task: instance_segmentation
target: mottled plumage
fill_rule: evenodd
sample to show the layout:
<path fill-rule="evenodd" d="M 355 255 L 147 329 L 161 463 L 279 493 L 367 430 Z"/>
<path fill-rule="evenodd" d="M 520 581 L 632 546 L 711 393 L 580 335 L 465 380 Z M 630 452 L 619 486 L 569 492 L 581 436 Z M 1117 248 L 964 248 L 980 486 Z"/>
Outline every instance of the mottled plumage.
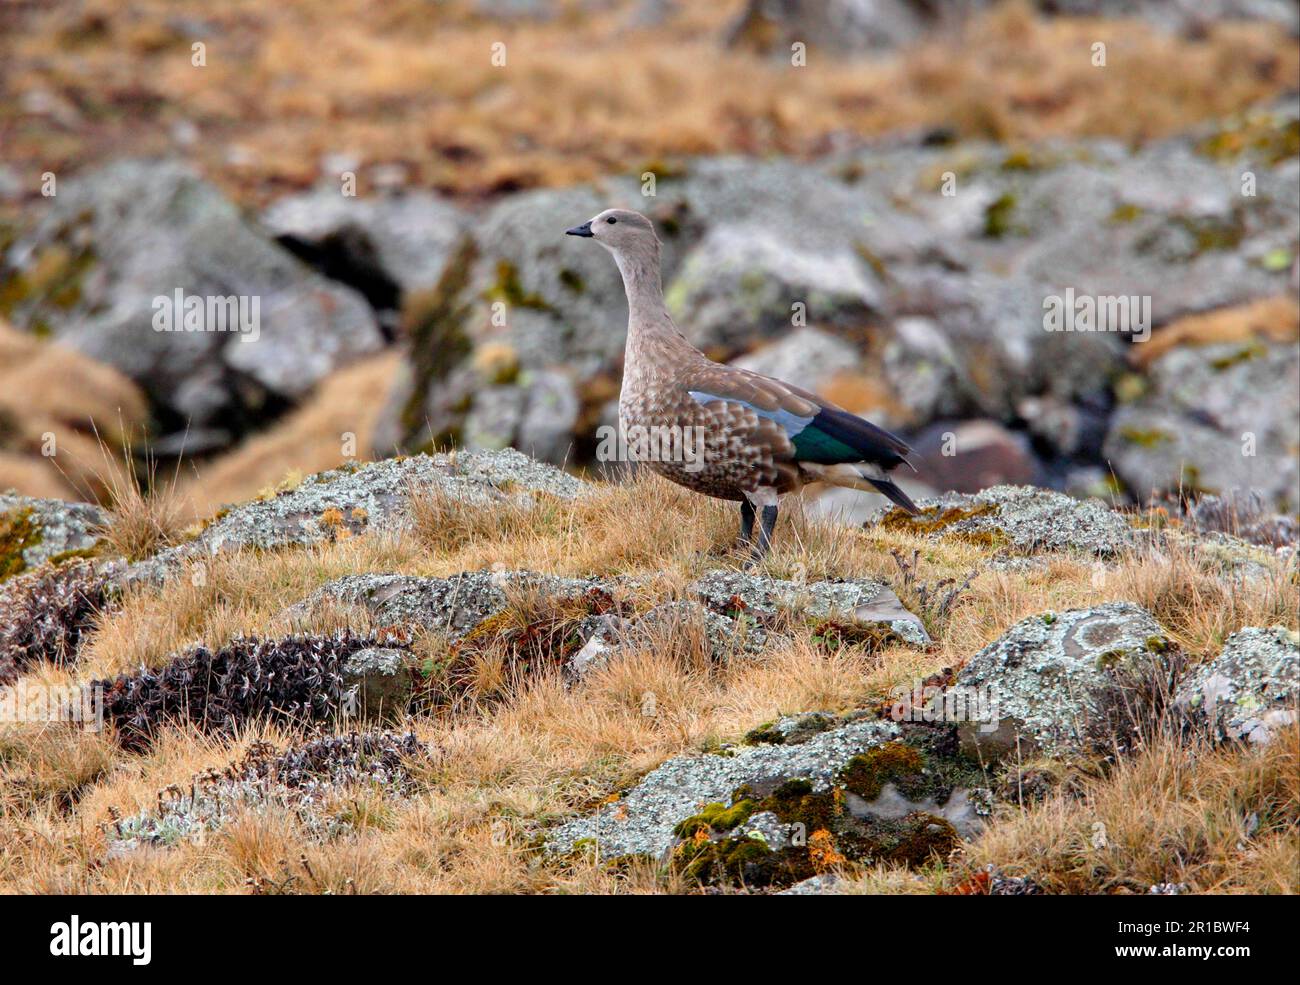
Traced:
<path fill-rule="evenodd" d="M 756 508 L 763 509 L 763 521 L 756 552 L 760 557 L 769 546 L 779 496 L 818 481 L 881 492 L 913 513 L 916 507 L 885 473 L 906 461 L 910 448 L 894 435 L 803 389 L 760 374 L 711 361 L 694 347 L 675 326 L 664 305 L 660 277 L 659 243 L 649 219 L 628 210 L 608 210 L 567 233 L 596 239 L 612 253 L 622 275 L 628 300 L 629 320 L 619 421 L 626 434 L 636 428 L 697 429 L 702 444 L 694 456 L 668 461 L 647 461 L 649 467 L 675 482 L 709 496 L 742 502 L 742 540 L 750 540 Z"/>

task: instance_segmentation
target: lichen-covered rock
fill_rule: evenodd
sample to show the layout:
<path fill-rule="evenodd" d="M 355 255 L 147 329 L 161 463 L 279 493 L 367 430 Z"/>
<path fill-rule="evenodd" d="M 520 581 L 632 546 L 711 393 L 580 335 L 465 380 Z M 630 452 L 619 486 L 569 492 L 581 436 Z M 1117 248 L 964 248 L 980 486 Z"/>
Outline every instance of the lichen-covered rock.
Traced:
<path fill-rule="evenodd" d="M 1123 516 L 1096 500 L 1077 500 L 1062 494 L 1027 486 L 997 486 L 973 495 L 951 494 L 918 502 L 922 512 L 914 517 L 897 508 L 889 508 L 867 522 L 915 533 L 962 537 L 993 548 L 1007 548 L 1022 553 L 1056 550 L 1071 550 L 1102 556 L 1115 555 L 1134 542 L 1133 531 Z"/>
<path fill-rule="evenodd" d="M 963 721 L 957 726 L 964 748 L 988 761 L 1036 752 L 1063 757 L 1109 747 L 1128 738 L 1117 733 L 1126 692 L 1163 665 L 1170 645 L 1162 628 L 1146 610 L 1129 602 L 1113 602 L 1094 607 L 1032 616 L 1017 623 L 1003 635 L 967 660 L 956 676 L 955 686 L 983 696 L 988 721 Z"/>
<path fill-rule="evenodd" d="M 879 304 L 879 288 L 870 267 L 845 243 L 815 252 L 806 252 L 790 241 L 783 230 L 767 226 L 722 225 L 712 230 L 686 257 L 666 296 L 670 310 L 691 341 L 704 351 L 741 352 L 760 341 L 789 334 L 797 302 L 808 322 L 817 326 L 861 324 Z"/>
<path fill-rule="evenodd" d="M 343 701 L 343 714 L 348 718 L 376 719 L 397 717 L 404 711 L 413 694 L 412 661 L 409 651 L 392 647 L 371 647 L 355 652 L 342 663 L 345 691 Z"/>
<path fill-rule="evenodd" d="M 314 739 L 281 752 L 266 742 L 255 743 L 241 761 L 221 771 L 211 770 L 196 775 L 186 787 L 171 786 L 159 792 L 157 808 L 116 820 L 111 828 L 108 856 L 121 856 L 145 845 L 168 848 L 185 840 L 199 840 L 244 811 L 288 810 L 314 838 L 325 839 L 353 830 L 346 817 L 326 815 L 324 800 L 342 790 L 363 788 L 394 799 L 409 794 L 416 786 L 409 769 L 412 763 L 427 760 L 430 752 L 413 733 L 399 735 L 387 732 L 368 732 Z"/>
<path fill-rule="evenodd" d="M 1258 492 L 1235 490 L 1225 495 L 1206 495 L 1183 502 L 1178 500 L 1176 506 L 1181 512 L 1184 523 L 1198 534 L 1224 533 L 1254 544 L 1271 546 L 1277 548 L 1291 546 L 1300 542 L 1300 522 L 1293 516 L 1277 514 Z"/>
<path fill-rule="evenodd" d="M 770 634 L 763 626 L 751 620 L 737 620 L 714 611 L 691 599 L 662 603 L 635 617 L 621 619 L 608 615 L 598 617 L 598 621 L 583 630 L 587 641 L 570 662 L 569 670 L 576 677 L 581 678 L 595 669 L 605 666 L 626 649 L 658 644 L 675 635 L 698 635 L 711 660 L 721 664 L 734 657 L 751 657 L 760 653 L 769 643 Z"/>
<path fill-rule="evenodd" d="M 930 642 L 921 620 L 905 608 L 892 590 L 882 583 L 870 580 L 799 582 L 768 578 L 737 571 L 716 570 L 708 573 L 689 586 L 688 591 L 697 596 L 713 611 L 732 616 L 743 615 L 769 622 L 780 610 L 787 610 L 804 619 L 813 620 L 839 617 L 861 624 L 883 624 L 901 640 L 921 647 Z"/>
<path fill-rule="evenodd" d="M 590 592 L 608 592 L 610 586 L 596 579 L 571 579 L 525 571 L 473 571 L 445 578 L 422 577 L 385 574 L 350 575 L 328 583 L 285 612 L 289 618 L 305 616 L 327 604 L 358 605 L 367 610 L 377 626 L 407 629 L 418 628 L 435 630 L 452 639 L 462 638 L 507 607 L 511 594 L 532 593 L 554 599 L 578 599 Z"/>
<path fill-rule="evenodd" d="M 351 465 L 306 477 L 295 487 L 265 499 L 234 506 L 220 513 L 196 538 L 114 574 L 119 581 L 161 580 L 187 560 L 244 548 L 266 549 L 330 541 L 375 531 L 390 536 L 411 528 L 410 497 L 423 489 L 436 489 L 471 507 L 539 493 L 571 500 L 585 488 L 583 481 L 510 449 L 496 452 L 485 451 L 413 456 Z"/>
<path fill-rule="evenodd" d="M 959 756 L 951 729 L 906 726 L 867 717 L 851 716 L 796 743 L 761 743 L 714 755 L 677 757 L 658 767 L 614 802 L 603 805 L 594 815 L 562 824 L 547 837 L 547 850 L 558 854 L 594 849 L 605 859 L 636 855 L 668 860 L 696 881 L 787 886 L 846 861 L 882 860 L 920 865 L 933 854 L 943 855 L 981 827 L 989 806 L 979 771 Z"/>
<path fill-rule="evenodd" d="M 1278 626 L 1269 629 L 1253 627 L 1243 629 L 1229 636 L 1219 657 L 1194 669 L 1181 684 L 1175 697 L 1175 706 L 1183 710 L 1193 722 L 1220 739 L 1240 740 L 1258 744 L 1268 743 L 1277 731 L 1297 720 L 1297 704 L 1300 699 L 1300 638 L 1295 631 Z"/>
<path fill-rule="evenodd" d="M 1154 361 L 1148 373 L 1146 394 L 1116 410 L 1105 445 L 1105 454 L 1119 476 L 1140 501 L 1167 492 L 1197 492 L 1230 494 L 1236 489 L 1257 491 L 1277 512 L 1291 513 L 1300 505 L 1300 345 L 1253 342 L 1174 348 Z"/>
<path fill-rule="evenodd" d="M 837 895 L 840 877 L 832 873 L 809 877 L 775 894 L 791 896 L 804 895 Z"/>
<path fill-rule="evenodd" d="M 328 373 L 382 347 L 383 339 L 370 308 L 358 292 L 316 274 L 247 219 L 217 189 L 180 163 L 161 160 L 125 160 L 64 179 L 33 231 L 10 247 L 0 277 L 9 281 L 5 293 L 15 300 L 9 317 L 22 328 L 48 330 L 56 339 L 116 368 L 141 385 L 167 418 L 201 428 L 227 429 L 231 423 L 252 420 L 269 402 L 297 400 Z M 160 331 L 158 298 L 168 307 L 178 291 L 207 307 L 209 298 L 240 298 L 249 321 L 221 331 L 204 317 L 204 330 Z M 255 298 L 258 318 L 251 318 Z"/>
<path fill-rule="evenodd" d="M 49 561 L 88 553 L 98 545 L 100 529 L 108 522 L 108 514 L 94 505 L 53 499 L 39 499 L 9 494 L 0 494 L 0 581 Z"/>
<path fill-rule="evenodd" d="M 898 0 L 787 0 L 777 3 L 749 0 L 726 28 L 725 43 L 789 59 L 792 44 L 798 41 L 816 50 L 840 56 L 889 50 L 916 42 L 939 30 L 958 31 L 966 20 L 993 4 L 991 0 L 969 0 L 952 4 L 916 4 Z M 1170 33 L 1190 33 L 1224 20 L 1261 20 L 1295 33 L 1300 29 L 1300 12 L 1284 0 L 1209 0 L 1195 5 L 1173 0 L 1041 0 L 1033 5 L 1041 15 L 1098 18 L 1141 18 Z"/>
<path fill-rule="evenodd" d="M 477 433 L 517 443 L 527 373 L 561 372 L 579 397 L 571 462 L 590 456 L 602 410 L 615 397 L 626 321 L 622 284 L 606 254 L 563 239 L 562 230 L 608 206 L 636 208 L 652 216 L 664 245 L 664 294 L 683 331 L 729 358 L 764 339 L 808 338 L 793 316 L 802 310 L 808 331 L 826 330 L 851 349 L 862 380 L 845 380 L 833 396 L 851 409 L 899 427 L 920 428 L 940 418 L 984 418 L 1009 426 L 1029 419 L 1070 464 L 1101 466 L 1100 433 L 1131 341 L 1182 315 L 1286 293 L 1288 265 L 1300 227 L 1300 204 L 1294 194 L 1265 192 L 1295 187 L 1294 105 L 1290 102 L 1251 124 L 1250 139 L 1183 136 L 1132 150 L 1109 141 L 1091 140 L 1012 149 L 992 143 L 934 147 L 903 139 L 808 162 L 733 157 L 692 159 L 656 174 L 655 196 L 642 195 L 638 175 L 587 187 L 513 195 L 492 208 L 471 232 L 477 251 L 441 307 L 440 330 L 412 348 L 412 370 L 400 385 L 401 427 L 383 430 L 387 440 L 411 449 L 464 438 L 467 414 Z M 1074 332 L 1046 317 L 1066 304 L 1071 298 L 1129 305 L 1130 323 Z M 503 380 L 472 371 L 479 354 L 504 348 L 512 352 L 519 374 Z M 1257 176 L 1261 194 L 1248 197 L 1234 191 L 1247 168 Z M 954 175 L 957 194 L 942 194 L 944 174 Z M 1022 407 L 1052 411 L 1023 418 Z"/>

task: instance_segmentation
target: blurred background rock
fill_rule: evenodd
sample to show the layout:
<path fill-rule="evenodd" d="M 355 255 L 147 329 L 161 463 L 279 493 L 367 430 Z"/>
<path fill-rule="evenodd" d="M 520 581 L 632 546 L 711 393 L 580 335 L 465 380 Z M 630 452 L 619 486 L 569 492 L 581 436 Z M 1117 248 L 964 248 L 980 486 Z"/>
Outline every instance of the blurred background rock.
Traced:
<path fill-rule="evenodd" d="M 564 239 L 562 230 L 613 204 L 654 217 L 664 241 L 667 301 L 682 325 L 709 354 L 789 378 L 910 437 L 923 459 L 916 489 L 968 491 L 1010 480 L 1133 502 L 1167 492 L 1251 488 L 1283 514 L 1300 507 L 1300 360 L 1296 262 L 1300 229 L 1300 7 L 1292 0 L 1007 2 L 558 0 L 234 2 L 90 0 L 7 4 L 0 10 L 0 490 L 73 499 L 106 495 L 114 455 L 159 460 L 192 517 L 341 461 L 449 445 L 514 446 L 575 469 L 593 466 L 596 427 L 615 419 L 626 308 L 613 263 Z M 1138 344 L 1119 334 L 1046 332 L 1042 300 L 1070 289 L 1079 295 L 1150 295 L 1154 335 Z M 260 337 L 153 331 L 153 297 L 184 294 L 260 297 Z M 875 504 L 859 493 L 822 502 L 856 516 Z M 794 44 L 806 45 L 806 65 L 791 64 Z"/>

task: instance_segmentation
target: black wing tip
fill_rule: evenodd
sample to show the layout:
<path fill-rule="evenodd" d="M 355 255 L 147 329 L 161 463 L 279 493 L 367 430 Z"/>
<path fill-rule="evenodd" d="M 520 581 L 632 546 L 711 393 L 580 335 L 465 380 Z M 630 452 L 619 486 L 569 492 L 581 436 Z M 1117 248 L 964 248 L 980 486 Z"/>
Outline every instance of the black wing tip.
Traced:
<path fill-rule="evenodd" d="M 896 505 L 911 515 L 919 515 L 921 511 L 902 489 L 888 479 L 869 478 L 867 481 Z"/>

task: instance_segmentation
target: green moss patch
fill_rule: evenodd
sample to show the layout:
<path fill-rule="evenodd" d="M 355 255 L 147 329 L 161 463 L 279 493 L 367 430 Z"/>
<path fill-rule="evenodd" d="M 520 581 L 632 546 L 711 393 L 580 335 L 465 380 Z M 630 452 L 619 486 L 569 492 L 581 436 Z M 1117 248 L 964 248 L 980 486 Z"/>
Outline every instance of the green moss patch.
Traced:
<path fill-rule="evenodd" d="M 21 573 L 27 568 L 24 551 L 41 543 L 43 536 L 41 526 L 34 519 L 34 510 L 30 507 L 21 507 L 0 515 L 0 581 Z"/>
<path fill-rule="evenodd" d="M 924 535 L 943 534 L 957 536 L 970 542 L 997 549 L 1008 546 L 1010 539 L 998 529 L 953 529 L 954 525 L 970 520 L 996 515 L 999 508 L 996 504 L 987 503 L 968 507 L 949 507 L 935 506 L 924 509 L 919 514 L 913 515 L 898 507 L 894 507 L 881 518 L 880 525 L 886 529 Z"/>

